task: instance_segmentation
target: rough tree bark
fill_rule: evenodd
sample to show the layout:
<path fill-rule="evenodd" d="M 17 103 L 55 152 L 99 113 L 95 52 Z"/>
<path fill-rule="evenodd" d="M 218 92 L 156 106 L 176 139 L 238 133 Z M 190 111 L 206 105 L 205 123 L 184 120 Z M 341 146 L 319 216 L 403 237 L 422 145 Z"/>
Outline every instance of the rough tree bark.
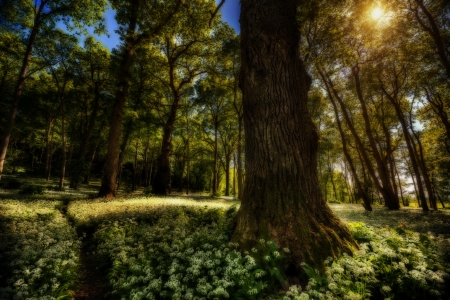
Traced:
<path fill-rule="evenodd" d="M 237 151 L 237 178 L 238 196 L 237 194 L 238 199 L 242 199 L 243 189 L 243 171 L 242 154 L 243 134 L 242 136 L 243 130 L 243 112 L 242 103 L 238 103 L 237 90 L 238 87 L 236 82 L 234 88 L 234 95 L 233 106 L 235 110 L 238 117 L 238 128 Z"/>
<path fill-rule="evenodd" d="M 242 64 L 240 85 L 243 93 L 244 119 L 246 142 L 246 178 L 242 202 L 237 217 L 232 241 L 239 243 L 242 249 L 248 249 L 256 245 L 259 238 L 273 239 L 280 247 L 288 247 L 291 251 L 287 258 L 286 271 L 300 272 L 300 262 L 310 263 L 320 267 L 328 256 L 338 256 L 357 247 L 347 228 L 333 213 L 326 203 L 319 187 L 317 172 L 317 162 L 318 134 L 307 108 L 307 99 L 311 81 L 299 56 L 299 46 L 300 36 L 296 20 L 297 0 L 241 0 L 241 44 Z"/>

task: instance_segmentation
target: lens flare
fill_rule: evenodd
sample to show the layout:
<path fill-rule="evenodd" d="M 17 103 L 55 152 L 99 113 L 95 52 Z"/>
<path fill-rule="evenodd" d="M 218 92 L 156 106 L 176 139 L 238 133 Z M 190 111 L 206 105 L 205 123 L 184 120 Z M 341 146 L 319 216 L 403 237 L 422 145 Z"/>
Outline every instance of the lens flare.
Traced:
<path fill-rule="evenodd" d="M 377 20 L 381 18 L 384 14 L 383 10 L 379 7 L 373 9 L 371 15 L 374 20 Z"/>

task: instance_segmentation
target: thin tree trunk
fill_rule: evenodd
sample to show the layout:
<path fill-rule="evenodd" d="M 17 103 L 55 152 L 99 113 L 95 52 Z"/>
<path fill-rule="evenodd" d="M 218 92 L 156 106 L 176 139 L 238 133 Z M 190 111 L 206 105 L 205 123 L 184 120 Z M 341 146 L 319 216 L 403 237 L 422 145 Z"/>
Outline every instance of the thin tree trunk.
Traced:
<path fill-rule="evenodd" d="M 230 168 L 231 158 L 231 154 L 227 154 L 229 155 L 226 155 L 225 160 L 225 196 L 230 196 Z"/>
<path fill-rule="evenodd" d="M 53 156 L 53 143 L 52 145 L 54 133 L 53 131 L 52 133 L 49 145 L 49 157 L 48 162 L 47 175 L 46 180 L 49 181 L 51 177 L 51 172 Z"/>
<path fill-rule="evenodd" d="M 432 109 L 436 115 L 440 118 L 445 129 L 448 144 L 450 145 L 450 122 L 449 117 L 446 111 L 444 102 L 442 99 L 441 95 L 437 92 L 436 91 L 434 96 L 429 89 L 425 87 L 425 94 L 428 101 Z M 450 155 L 450 148 L 446 147 L 447 150 Z"/>
<path fill-rule="evenodd" d="M 133 173 L 132 190 L 133 193 L 136 189 L 137 172 L 137 168 L 138 150 L 139 142 L 137 141 L 136 140 L 135 151 L 134 168 Z"/>
<path fill-rule="evenodd" d="M 426 8 L 425 4 L 423 0 L 414 0 L 420 8 L 425 15 L 428 22 L 427 25 L 421 17 L 420 17 L 418 8 L 414 8 L 414 12 L 416 19 L 424 31 L 425 31 L 431 36 L 434 41 L 439 58 L 445 70 L 447 77 L 450 78 L 450 63 L 448 57 L 447 58 L 448 52 L 448 43 L 447 47 L 444 39 L 441 35 L 440 30 L 434 18 L 427 8 Z"/>
<path fill-rule="evenodd" d="M 347 140 L 344 133 L 337 106 L 334 100 L 333 95 L 323 73 L 320 70 L 319 73 L 323 80 L 325 84 L 329 98 L 332 104 L 334 111 L 335 117 L 338 127 L 341 138 L 343 149 L 344 155 L 346 159 L 351 172 L 358 191 L 359 196 L 363 198 L 363 205 L 366 210 L 372 211 L 370 200 L 366 191 L 363 187 L 361 183 L 352 159 L 348 150 L 347 144 Z M 361 163 L 364 164 L 364 163 L 360 156 Z"/>
<path fill-rule="evenodd" d="M 421 203 L 422 203 L 420 200 L 418 191 L 415 179 L 413 178 L 415 177 L 413 173 L 414 172 L 410 170 L 412 169 L 408 167 L 411 178 L 412 179 L 415 193 L 417 202 L 418 202 L 418 206 L 421 207 Z"/>
<path fill-rule="evenodd" d="M 333 92 L 333 95 L 339 104 L 345 120 L 353 136 L 357 146 L 358 153 L 362 157 L 363 161 L 363 165 L 366 165 L 369 174 L 378 191 L 382 194 L 387 203 L 396 202 L 388 200 L 394 198 L 393 193 L 389 188 L 386 188 L 386 176 L 381 175 L 379 174 L 384 172 L 382 165 L 377 164 L 378 173 L 379 173 L 377 177 L 366 150 L 358 134 L 348 113 L 344 103 L 342 99 L 334 88 L 332 88 L 331 80 L 327 77 L 324 77 L 327 81 L 331 91 Z M 384 178 L 381 184 L 378 177 Z M 392 205 L 392 209 L 397 209 L 396 206 Z M 388 187 L 390 181 L 387 181 Z"/>
<path fill-rule="evenodd" d="M 333 193 L 334 197 L 334 201 L 338 201 L 337 193 L 335 184 L 334 179 L 334 170 L 332 167 L 330 159 L 330 154 L 328 150 L 327 153 L 327 157 L 328 171 L 331 183 L 332 183 Z"/>
<path fill-rule="evenodd" d="M 298 1 L 292 0 L 275 1 L 263 0 L 241 0 L 241 51 L 242 62 L 240 86 L 243 93 L 244 119 L 246 142 L 246 178 L 243 196 L 232 241 L 239 243 L 242 249 L 250 249 L 259 243 L 259 238 L 272 239 L 281 248 L 287 247 L 291 250 L 286 259 L 288 271 L 301 272 L 301 261 L 321 267 L 328 256 L 338 256 L 357 247 L 347 228 L 333 213 L 324 200 L 318 181 L 317 164 L 318 134 L 307 108 L 307 99 L 311 81 L 299 56 L 300 36 L 296 19 Z"/>
<path fill-rule="evenodd" d="M 4 164 L 9 143 L 14 123 L 18 108 L 19 101 L 21 96 L 25 81 L 27 76 L 27 72 L 30 59 L 31 59 L 33 47 L 40 28 L 41 22 L 41 14 L 46 2 L 45 1 L 41 1 L 40 5 L 35 17 L 33 27 L 29 36 L 27 46 L 22 63 L 21 69 L 19 75 L 12 99 L 12 104 L 5 127 L 3 135 L 0 141 L 0 179 L 1 181 Z"/>
<path fill-rule="evenodd" d="M 61 124 L 62 128 L 61 132 L 62 148 L 62 154 L 61 171 L 59 185 L 59 189 L 62 190 L 64 189 L 64 184 L 67 155 L 66 157 L 66 146 L 65 117 L 65 102 L 64 95 L 62 95 L 61 98 Z"/>
<path fill-rule="evenodd" d="M 394 161 L 394 165 L 396 176 L 397 176 L 398 184 L 400 191 L 401 198 L 403 206 L 407 206 L 405 201 L 404 198 L 403 193 L 404 195 L 403 191 L 400 178 L 399 174 L 398 169 L 396 166 L 395 162 Z"/>
<path fill-rule="evenodd" d="M 180 95 L 176 92 L 174 101 L 171 106 L 171 110 L 167 121 L 163 128 L 163 136 L 160 155 L 158 158 L 157 163 L 155 178 L 153 182 L 153 192 L 158 195 L 166 195 L 171 175 L 170 162 L 169 160 L 171 152 L 172 144 L 172 135 L 176 118 L 176 116 L 180 100 Z"/>
<path fill-rule="evenodd" d="M 212 192 L 213 196 L 217 196 L 218 180 L 218 127 L 218 123 L 217 118 L 214 122 L 214 147 L 213 176 L 213 187 Z"/>
<path fill-rule="evenodd" d="M 423 189 L 421 176 L 418 163 L 416 157 L 414 148 L 412 144 L 413 142 L 412 138 L 407 126 L 404 114 L 400 106 L 399 100 L 397 98 L 397 91 L 394 91 L 393 95 L 387 92 L 387 90 L 382 86 L 381 88 L 383 92 L 387 97 L 390 101 L 393 106 L 396 113 L 398 119 L 401 125 L 402 130 L 405 141 L 409 154 L 412 167 L 416 178 L 418 191 L 419 195 L 419 199 L 423 210 L 428 212 L 428 206 L 426 200 L 425 194 Z M 394 69 L 395 76 L 397 76 L 397 74 Z"/>
<path fill-rule="evenodd" d="M 130 71 L 135 53 L 134 50 L 134 36 L 137 25 L 138 5 L 133 5 L 130 15 L 130 19 L 125 40 L 124 51 L 123 51 L 118 82 L 118 87 L 115 98 L 110 125 L 107 150 L 107 155 L 102 182 L 98 195 L 98 197 L 102 197 L 111 198 L 115 197 L 119 164 L 119 149 L 123 115 L 126 99 L 130 85 L 131 77 Z"/>
<path fill-rule="evenodd" d="M 234 153 L 233 158 L 233 189 L 232 193 L 233 191 L 233 196 L 236 197 L 236 166 L 237 164 L 236 153 Z"/>
<path fill-rule="evenodd" d="M 147 139 L 144 150 L 144 186 L 147 187 L 148 187 L 149 177 L 148 170 L 149 172 L 148 155 L 148 151 L 150 143 L 150 136 L 151 135 L 147 136 Z"/>
<path fill-rule="evenodd" d="M 86 157 L 88 150 L 89 143 L 92 136 L 93 130 L 94 130 L 97 119 L 99 107 L 100 91 L 100 87 L 98 82 L 95 83 L 94 92 L 94 100 L 92 112 L 91 112 L 86 131 L 83 138 L 82 137 L 80 148 L 79 160 L 84 161 Z"/>
<path fill-rule="evenodd" d="M 49 178 L 50 168 L 51 145 L 51 138 L 53 122 L 53 119 L 49 119 L 46 130 L 46 150 L 45 169 L 44 178 Z"/>
<path fill-rule="evenodd" d="M 409 118 L 411 129 L 413 135 L 411 139 L 412 145 L 415 150 L 417 159 L 419 163 L 419 168 L 421 169 L 421 173 L 426 187 L 430 206 L 433 210 L 437 210 L 437 204 L 436 199 L 426 163 L 424 156 L 423 149 L 419 134 L 414 130 L 413 126 L 412 113 L 412 108 L 409 114 Z M 414 140 L 415 137 L 419 150 L 417 154 L 416 146 Z"/>
<path fill-rule="evenodd" d="M 396 194 L 392 186 L 392 181 L 390 177 L 390 173 L 388 167 L 383 161 L 381 155 L 374 139 L 370 122 L 369 116 L 364 98 L 362 92 L 359 75 L 360 69 L 358 65 L 352 67 L 352 74 L 355 80 L 355 82 L 357 97 L 360 103 L 362 115 L 364 120 L 365 130 L 372 152 L 372 155 L 375 160 L 377 167 L 378 171 L 378 175 L 382 184 L 383 188 L 381 192 L 385 201 L 386 206 L 390 209 L 398 209 L 400 208 L 398 195 Z"/>

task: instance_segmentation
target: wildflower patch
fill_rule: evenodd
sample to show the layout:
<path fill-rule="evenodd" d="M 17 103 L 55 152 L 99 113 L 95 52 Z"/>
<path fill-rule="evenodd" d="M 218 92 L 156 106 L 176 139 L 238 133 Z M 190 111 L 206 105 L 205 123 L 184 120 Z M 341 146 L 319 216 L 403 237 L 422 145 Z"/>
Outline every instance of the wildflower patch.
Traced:
<path fill-rule="evenodd" d="M 57 209 L 61 206 L 61 202 L 53 201 L 36 201 L 28 202 L 9 200 L 0 203 L 0 275 L 0 299 L 52 299 L 71 298 L 76 286 L 77 273 L 79 264 L 79 250 L 80 242 L 77 238 L 75 231 Z"/>
<path fill-rule="evenodd" d="M 307 265 L 303 266 L 310 278 L 309 284 L 303 292 L 299 286 L 292 287 L 284 299 L 412 299 L 448 299 L 448 291 L 445 290 L 449 279 L 449 261 L 445 259 L 445 245 L 449 241 L 436 239 L 430 236 L 406 230 L 400 227 L 393 229 L 388 227 L 377 230 L 362 223 L 349 223 L 353 237 L 360 243 L 360 249 L 351 256 L 346 255 L 335 260 L 329 258 L 326 262 L 326 274 L 320 274 Z"/>

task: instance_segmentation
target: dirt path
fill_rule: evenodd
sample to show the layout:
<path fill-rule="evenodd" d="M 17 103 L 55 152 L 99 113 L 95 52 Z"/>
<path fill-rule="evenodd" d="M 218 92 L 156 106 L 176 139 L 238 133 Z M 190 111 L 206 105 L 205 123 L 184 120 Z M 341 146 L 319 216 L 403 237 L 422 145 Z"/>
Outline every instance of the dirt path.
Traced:
<path fill-rule="evenodd" d="M 101 269 L 99 262 L 93 252 L 95 250 L 95 246 L 90 238 L 85 238 L 81 250 L 80 257 L 81 263 L 79 288 L 73 297 L 78 300 L 89 300 L 112 299 L 111 295 L 108 294 L 111 290 L 109 286 L 105 271 Z"/>
<path fill-rule="evenodd" d="M 80 259 L 81 267 L 80 265 L 78 288 L 74 295 L 74 299 L 79 300 L 96 300 L 109 299 L 107 300 L 115 299 L 110 293 L 111 289 L 108 281 L 106 272 L 101 266 L 95 254 L 95 243 L 91 235 L 83 238 L 82 245 L 80 249 Z M 68 202 L 65 202 L 60 211 L 72 226 L 74 226 L 73 222 L 67 217 L 67 208 Z"/>

